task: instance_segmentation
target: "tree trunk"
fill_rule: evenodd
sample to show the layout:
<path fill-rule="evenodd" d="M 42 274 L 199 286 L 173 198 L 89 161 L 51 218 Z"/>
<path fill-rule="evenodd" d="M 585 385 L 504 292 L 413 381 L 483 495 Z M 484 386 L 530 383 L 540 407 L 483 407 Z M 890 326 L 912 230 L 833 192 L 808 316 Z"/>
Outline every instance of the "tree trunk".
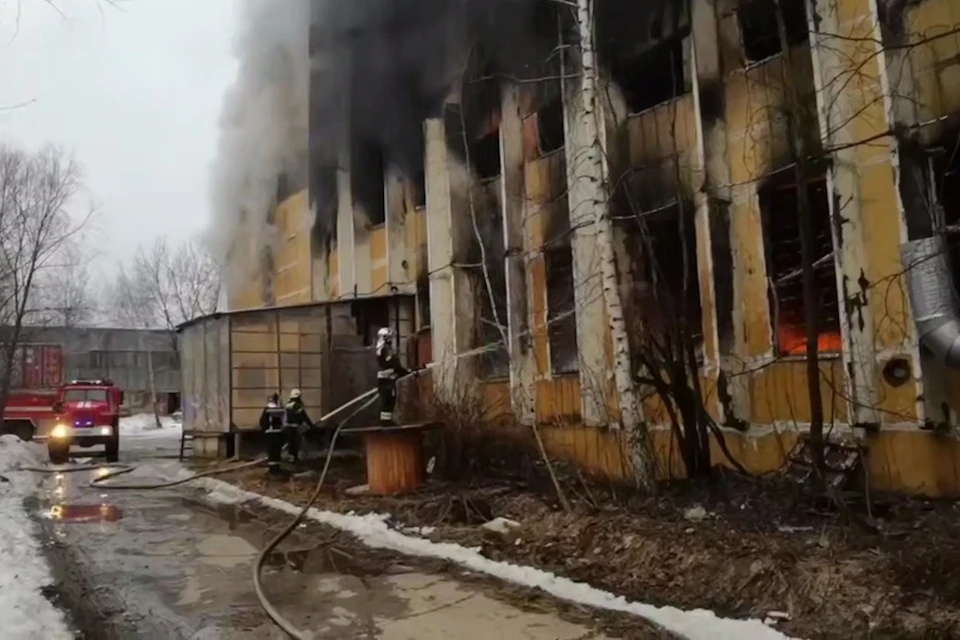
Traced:
<path fill-rule="evenodd" d="M 645 490 L 654 490 L 655 464 L 648 432 L 641 418 L 640 404 L 634 383 L 628 339 L 618 283 L 616 260 L 613 244 L 613 228 L 609 213 L 609 193 L 607 160 L 601 141 L 601 129 L 604 125 L 598 103 L 598 73 L 594 37 L 593 0 L 577 0 L 577 15 L 581 52 L 581 80 L 582 110 L 580 123 L 590 147 L 583 149 L 580 161 L 589 167 L 592 175 L 602 176 L 601 180 L 590 182 L 595 190 L 593 222 L 600 259 L 601 285 L 613 344 L 614 374 L 622 424 L 632 440 L 634 464 L 638 485 Z"/>
<path fill-rule="evenodd" d="M 146 351 L 147 357 L 148 381 L 150 389 L 151 399 L 151 403 L 156 426 L 157 430 L 163 427 L 160 418 L 156 391 L 155 376 L 152 358 L 152 352 L 148 350 Z"/>

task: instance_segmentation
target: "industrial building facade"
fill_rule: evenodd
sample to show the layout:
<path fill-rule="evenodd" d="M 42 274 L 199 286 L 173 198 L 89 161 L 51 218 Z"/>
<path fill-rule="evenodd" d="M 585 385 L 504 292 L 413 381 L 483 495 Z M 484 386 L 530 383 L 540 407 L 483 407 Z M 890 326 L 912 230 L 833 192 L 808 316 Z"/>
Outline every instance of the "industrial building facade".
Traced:
<path fill-rule="evenodd" d="M 949 0 L 701 0 L 636 3 L 597 2 L 597 8 L 618 14 L 597 26 L 597 42 L 604 42 L 604 24 L 618 46 L 601 49 L 603 129 L 601 139 L 609 178 L 619 292 L 631 338 L 657 323 L 683 323 L 693 338 L 702 401 L 736 459 L 753 473 L 779 469 L 812 416 L 806 377 L 806 331 L 797 207 L 805 201 L 814 241 L 822 410 L 829 429 L 863 439 L 870 482 L 876 488 L 939 495 L 960 494 L 960 446 L 954 434 L 960 409 L 960 334 L 952 292 L 960 276 L 956 237 L 960 228 L 960 7 Z M 494 81 L 481 52 L 466 57 L 461 80 L 423 126 L 423 167 L 395 167 L 363 139 L 342 147 L 334 172 L 293 184 L 283 178 L 272 220 L 277 237 L 261 255 L 233 257 L 248 262 L 252 278 L 230 290 L 230 309 L 358 301 L 368 306 L 353 321 L 367 325 L 403 322 L 403 336 L 419 336 L 426 356 L 439 364 L 432 377 L 436 395 L 480 394 L 491 418 L 538 424 L 549 452 L 597 475 L 629 481 L 632 471 L 630 446 L 620 428 L 613 345 L 600 276 L 598 239 L 589 192 L 579 185 L 594 178 L 579 162 L 584 148 L 577 54 L 565 45 L 560 5 L 545 1 L 541 20 L 558 25 L 557 51 L 523 79 Z M 644 422 L 652 427 L 663 473 L 677 473 L 667 413 L 654 390 L 641 388 Z M 399 295 L 416 299 L 399 318 L 388 301 Z M 470 358 L 455 357 L 496 341 L 505 345 Z"/>

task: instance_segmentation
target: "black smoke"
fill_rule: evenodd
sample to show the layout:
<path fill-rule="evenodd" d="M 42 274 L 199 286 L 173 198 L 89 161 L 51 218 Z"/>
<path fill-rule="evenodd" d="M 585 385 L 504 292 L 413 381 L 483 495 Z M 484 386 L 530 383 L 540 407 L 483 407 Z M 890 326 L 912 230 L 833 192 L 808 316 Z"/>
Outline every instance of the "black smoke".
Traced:
<path fill-rule="evenodd" d="M 471 56 L 479 68 L 499 79 L 528 77 L 556 49 L 558 3 L 546 0 L 314 0 L 310 44 L 313 69 L 311 77 L 311 188 L 317 212 L 316 231 L 321 238 L 332 237 L 335 226 L 335 173 L 341 149 L 347 144 L 377 145 L 384 160 L 413 178 L 423 169 L 423 120 L 440 115 L 443 102 L 461 78 Z"/>
<path fill-rule="evenodd" d="M 468 71 L 502 82 L 528 81 L 559 72 L 558 60 L 561 43 L 572 44 L 576 16 L 571 2 L 554 0 L 312 0 L 310 51 L 312 61 L 310 127 L 311 193 L 316 212 L 316 237 L 329 240 L 335 233 L 336 205 L 336 172 L 340 151 L 349 142 L 378 146 L 384 161 L 415 177 L 423 170 L 423 120 L 440 115 L 444 100 Z M 600 63 L 612 70 L 656 40 L 688 26 L 688 0 L 595 0 Z"/>

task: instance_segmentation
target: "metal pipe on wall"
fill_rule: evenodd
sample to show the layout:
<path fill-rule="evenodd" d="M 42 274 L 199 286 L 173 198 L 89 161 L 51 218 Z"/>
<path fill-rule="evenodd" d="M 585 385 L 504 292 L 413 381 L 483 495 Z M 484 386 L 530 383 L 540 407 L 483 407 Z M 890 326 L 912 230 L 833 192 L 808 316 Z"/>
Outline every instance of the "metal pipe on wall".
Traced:
<path fill-rule="evenodd" d="M 901 255 L 916 327 L 919 339 L 942 363 L 951 368 L 960 369 L 960 315 L 957 310 L 956 297 L 950 261 L 943 235 L 908 241 L 901 246 Z"/>

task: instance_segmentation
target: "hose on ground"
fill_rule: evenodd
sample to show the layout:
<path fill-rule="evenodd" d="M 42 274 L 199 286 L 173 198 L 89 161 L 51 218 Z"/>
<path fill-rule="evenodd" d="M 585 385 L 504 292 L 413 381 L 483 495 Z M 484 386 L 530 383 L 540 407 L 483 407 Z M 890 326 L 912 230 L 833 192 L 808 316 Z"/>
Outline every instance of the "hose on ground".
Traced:
<path fill-rule="evenodd" d="M 357 415 L 377 401 L 377 389 L 371 389 L 321 417 L 316 424 L 321 424 L 347 409 L 359 403 L 363 403 L 338 424 L 331 437 L 325 456 L 325 461 L 314 492 L 297 516 L 260 551 L 253 568 L 253 578 L 255 593 L 260 605 L 269 618 L 294 640 L 309 640 L 311 636 L 298 629 L 278 612 L 265 595 L 261 581 L 261 574 L 267 558 L 300 524 L 320 494 L 332 460 L 336 443 L 344 426 Z M 113 463 L 93 465 L 89 464 L 66 467 L 22 467 L 21 470 L 44 474 L 72 473 L 107 469 L 108 471 L 90 480 L 89 486 L 104 490 L 148 490 L 169 488 L 185 484 L 201 478 L 219 475 L 266 464 L 267 458 L 262 457 L 252 461 L 197 473 L 172 481 L 121 485 L 104 483 L 108 480 L 133 472 L 138 466 Z M 168 458 L 176 456 L 157 456 L 157 458 Z M 417 371 L 407 375 L 417 375 Z"/>
<path fill-rule="evenodd" d="M 332 435 L 328 447 L 323 467 L 313 494 L 294 519 L 260 551 L 253 568 L 253 579 L 255 592 L 261 606 L 269 617 L 288 635 L 295 640 L 308 640 L 310 636 L 298 629 L 278 612 L 265 595 L 261 581 L 261 574 L 267 558 L 279 545 L 284 540 L 298 527 L 320 494 L 330 465 L 337 440 L 343 427 L 353 418 L 377 400 L 375 396 L 370 398 L 343 420 L 339 424 Z M 373 390 L 338 409 L 337 412 L 350 405 L 374 394 L 377 390 Z M 320 422 L 326 421 L 332 413 L 321 418 Z"/>
<path fill-rule="evenodd" d="M 88 486 L 104 490 L 148 490 L 169 488 L 185 484 L 200 478 L 218 475 L 266 464 L 267 458 L 259 458 L 255 460 L 197 473 L 177 480 L 151 483 L 120 485 L 116 484 L 102 484 L 107 480 L 130 473 L 137 469 L 137 465 L 125 465 L 113 463 L 102 465 L 76 465 L 64 468 L 21 467 L 21 470 L 50 475 L 64 473 L 74 473 L 88 471 L 98 471 L 106 469 L 108 471 L 90 480 Z"/>

